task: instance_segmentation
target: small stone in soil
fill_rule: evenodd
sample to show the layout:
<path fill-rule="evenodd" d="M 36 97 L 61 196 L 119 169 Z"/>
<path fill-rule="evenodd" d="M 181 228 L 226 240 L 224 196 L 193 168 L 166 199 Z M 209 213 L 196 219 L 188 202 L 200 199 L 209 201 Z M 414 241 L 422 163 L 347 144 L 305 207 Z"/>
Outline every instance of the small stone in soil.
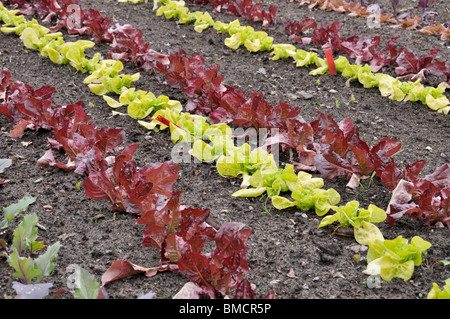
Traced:
<path fill-rule="evenodd" d="M 308 100 L 313 98 L 313 95 L 307 92 L 303 91 L 299 91 L 298 94 L 302 96 L 304 99 Z"/>

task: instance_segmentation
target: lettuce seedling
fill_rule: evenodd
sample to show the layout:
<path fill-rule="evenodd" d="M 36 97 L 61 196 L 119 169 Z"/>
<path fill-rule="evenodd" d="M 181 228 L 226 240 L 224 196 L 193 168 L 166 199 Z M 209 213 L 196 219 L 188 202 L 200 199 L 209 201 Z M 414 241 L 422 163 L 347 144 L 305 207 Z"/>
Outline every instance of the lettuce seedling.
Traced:
<path fill-rule="evenodd" d="M 252 152 L 249 144 L 245 143 L 241 147 L 237 147 L 231 150 L 227 155 L 223 155 L 217 159 L 216 167 L 220 175 L 224 177 L 242 177 L 243 179 L 242 186 L 248 185 L 248 180 L 254 173 L 260 169 L 276 169 L 277 166 L 274 160 L 273 155 L 262 149 L 258 149 Z"/>
<path fill-rule="evenodd" d="M 376 239 L 368 243 L 369 248 L 367 256 L 368 265 L 364 273 L 371 275 L 380 275 L 383 280 L 390 281 L 394 278 L 400 278 L 406 281 L 412 277 L 415 266 L 419 266 L 422 262 L 422 254 L 431 247 L 430 243 L 417 236 L 413 237 L 410 243 L 408 243 L 408 239 L 399 236 L 393 240 L 384 240 Z"/>
<path fill-rule="evenodd" d="M 433 283 L 432 288 L 428 294 L 427 297 L 427 299 L 450 299 L 450 278 L 449 278 L 445 280 L 445 286 L 444 284 L 442 291 L 436 283 Z"/>
<path fill-rule="evenodd" d="M 330 208 L 336 212 L 336 214 L 325 216 L 320 223 L 318 227 L 323 227 L 331 224 L 337 221 L 341 226 L 348 227 L 352 227 L 354 230 L 354 235 L 357 242 L 362 245 L 368 245 L 369 242 L 376 239 L 384 240 L 383 236 L 378 228 L 372 223 L 379 223 L 385 220 L 387 216 L 385 211 L 372 204 L 369 205 L 367 209 L 361 208 L 359 206 L 359 202 L 355 201 L 350 201 L 344 206 L 333 206 Z"/>
<path fill-rule="evenodd" d="M 277 195 L 271 197 L 273 206 L 278 209 L 286 209 L 292 207 L 296 207 L 305 211 L 314 210 L 318 216 L 322 216 L 328 213 L 329 210 L 340 202 L 340 194 L 335 190 L 331 188 L 327 190 L 322 189 L 323 185 L 323 178 L 312 178 L 312 175 L 301 171 L 297 175 L 297 179 L 292 181 L 286 181 L 286 185 L 291 192 L 291 196 L 295 201 L 291 201 L 287 198 Z"/>
<path fill-rule="evenodd" d="M 384 210 L 379 208 L 371 203 L 367 209 L 361 208 L 359 206 L 359 202 L 355 201 L 350 201 L 345 206 L 333 207 L 330 208 L 336 212 L 334 215 L 325 216 L 318 227 L 322 227 L 333 223 L 337 221 L 343 226 L 357 228 L 361 227 L 362 221 L 373 223 L 379 223 L 385 220 L 387 216 Z"/>

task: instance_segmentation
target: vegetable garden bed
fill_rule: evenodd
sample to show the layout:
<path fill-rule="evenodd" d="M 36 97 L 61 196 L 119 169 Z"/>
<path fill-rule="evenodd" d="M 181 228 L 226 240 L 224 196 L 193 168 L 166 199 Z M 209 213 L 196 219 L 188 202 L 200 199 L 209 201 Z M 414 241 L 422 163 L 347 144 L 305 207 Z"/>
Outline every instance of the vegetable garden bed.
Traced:
<path fill-rule="evenodd" d="M 49 125 L 38 130 L 22 129 L 32 122 L 18 124 L 1 114 L 0 159 L 9 159 L 0 176 L 0 202 L 4 208 L 27 196 L 37 198 L 26 211 L 19 213 L 0 233 L 7 250 L 0 263 L 0 289 L 3 297 L 16 296 L 14 270 L 10 265 L 14 234 L 24 215 L 36 213 L 38 219 L 38 236 L 49 246 L 59 241 L 59 250 L 54 260 L 55 268 L 41 283 L 53 283 L 47 298 L 73 298 L 73 271 L 78 265 L 99 283 L 112 265 L 138 265 L 133 274 L 104 284 L 102 297 L 130 299 L 151 295 L 155 298 L 172 298 L 190 281 L 199 283 L 203 293 L 213 297 L 235 296 L 236 292 L 249 292 L 240 283 L 247 278 L 255 298 L 304 299 L 329 298 L 361 299 L 426 298 L 435 284 L 442 289 L 450 275 L 448 263 L 450 252 L 449 234 L 450 128 L 445 100 L 450 97 L 449 92 L 405 101 L 394 88 L 390 99 L 384 83 L 367 72 L 363 80 L 357 76 L 363 71 L 344 67 L 337 62 L 342 52 L 334 51 L 337 74 L 331 75 L 326 60 L 312 60 L 311 66 L 299 67 L 280 48 L 279 55 L 255 49 L 254 44 L 231 49 L 228 34 L 219 32 L 211 25 L 187 23 L 153 9 L 153 3 L 128 3 L 80 0 L 82 10 L 94 9 L 109 19 L 117 40 L 126 23 L 142 31 L 142 40 L 155 52 L 170 56 L 172 62 L 182 56 L 181 49 L 192 59 L 191 72 L 201 71 L 203 59 L 208 71 L 219 65 L 216 81 L 247 104 L 255 113 L 216 112 L 210 117 L 217 122 L 234 116 L 230 126 L 281 128 L 289 117 L 301 119 L 289 135 L 274 135 L 285 144 L 286 152 L 280 151 L 279 167 L 311 168 L 312 164 L 297 157 L 297 152 L 307 157 L 314 151 L 317 171 L 307 170 L 304 176 L 323 179 L 323 190 L 333 189 L 340 195 L 338 204 L 329 199 L 327 207 L 301 205 L 293 187 L 254 185 L 256 176 L 247 187 L 255 197 L 231 196 L 242 187 L 243 179 L 223 177 L 229 167 L 198 161 L 189 155 L 177 166 L 152 166 L 144 179 L 159 196 L 181 195 L 180 204 L 194 209 L 172 208 L 196 221 L 178 228 L 178 243 L 168 236 L 159 243 L 149 220 L 133 202 L 138 196 L 126 188 L 127 200 L 111 203 L 99 189 L 105 187 L 89 172 L 96 164 L 88 151 L 79 162 L 67 162 L 62 151 L 52 150 L 57 162 L 65 162 L 62 170 L 49 160 L 47 150 L 61 142 L 62 134 Z M 171 143 L 175 137 L 191 136 L 181 120 L 169 129 L 148 129 L 165 127 L 147 118 L 152 112 L 116 104 L 127 100 L 112 93 L 100 94 L 104 87 L 86 79 L 92 72 L 82 73 L 66 63 L 58 64 L 54 56 L 42 57 L 36 48 L 25 47 L 26 36 L 0 32 L 0 68 L 12 74 L 12 82 L 19 81 L 38 89 L 45 85 L 56 89 L 57 93 L 45 92 L 44 97 L 53 96 L 52 107 L 85 102 L 84 110 L 96 127 L 110 127 L 105 135 L 118 155 L 128 146 L 139 143 L 135 153 L 127 153 L 139 167 L 172 160 L 179 143 Z M 450 76 L 450 41 L 443 36 L 425 34 L 404 28 L 393 28 L 394 23 L 382 23 L 377 27 L 369 29 L 367 19 L 294 2 L 264 1 L 263 7 L 277 6 L 275 23 L 239 18 L 240 24 L 262 30 L 273 38 L 273 44 L 288 44 L 326 59 L 318 39 L 327 35 L 312 31 L 340 21 L 339 38 L 329 29 L 328 36 L 343 43 L 354 53 L 364 49 L 348 39 L 355 35 L 369 40 L 379 35 L 378 49 L 385 48 L 395 36 L 395 49 L 408 47 L 410 67 L 417 57 L 434 54 L 430 61 L 440 61 L 425 71 L 420 67 L 400 75 L 391 64 L 378 70 L 390 78 L 411 74 L 413 83 L 420 76 L 423 86 L 430 88 L 444 87 Z M 357 241 L 352 227 L 339 226 L 338 220 L 322 227 L 326 211 L 329 217 L 336 212 L 328 206 L 342 206 L 356 200 L 361 208 L 377 207 L 387 211 L 417 210 L 398 218 L 394 215 L 375 223 L 386 241 L 401 237 L 409 241 L 416 236 L 431 244 L 424 254 L 419 250 L 419 261 L 408 278 L 385 279 L 367 274 L 368 245 Z M 201 116 L 210 115 L 219 90 L 195 87 L 199 78 L 186 82 L 166 72 L 167 56 L 152 54 L 165 62 L 155 68 L 142 64 L 142 60 L 123 62 L 123 74 L 136 75 L 127 85 L 162 98 L 152 106 L 175 109 L 180 105 Z M 206 284 L 192 273 L 192 264 L 206 262 L 207 257 L 170 250 L 195 232 L 204 233 L 216 247 L 229 244 L 225 235 L 238 238 L 228 253 L 237 252 L 239 267 L 216 250 L 216 258 L 226 266 L 221 267 L 221 285 Z M 86 40 L 96 44 L 85 51 L 87 57 L 96 63 L 94 53 L 101 53 L 102 59 L 132 57 L 130 46 L 116 46 L 111 57 L 113 38 L 92 42 L 92 36 L 61 28 L 65 43 Z M 418 201 L 411 198 L 390 207 L 393 191 L 401 178 L 388 174 L 394 170 L 388 157 L 394 160 L 400 171 L 407 169 L 403 178 L 407 187 L 420 177 L 422 185 L 431 180 L 435 186 Z M 351 151 L 333 158 L 322 143 L 320 149 L 306 143 L 308 128 L 313 128 L 316 135 L 327 130 L 342 138 L 340 146 L 352 144 Z M 210 5 L 187 2 L 185 6 L 190 12 L 208 12 L 214 21 L 232 23 L 237 17 Z M 282 18 L 297 21 L 314 18 L 317 28 L 305 28 L 299 38 L 290 37 Z M 363 160 L 369 157 L 361 150 L 359 138 L 372 149 L 376 146 L 395 149 L 390 155 L 372 152 L 370 165 Z M 446 1 L 438 0 L 431 7 L 443 21 L 450 8 Z M 423 9 L 401 3 L 397 10 L 421 16 Z M 37 14 L 33 17 L 43 26 L 51 27 L 59 17 L 44 19 Z M 378 1 L 389 13 L 391 1 Z M 440 208 L 436 214 L 421 214 L 418 207 L 424 212 Z M 9 1 L 3 1 L 7 10 L 15 9 Z M 175 118 L 161 111 L 165 118 L 175 122 Z M 346 57 L 351 65 L 355 65 L 355 57 Z M 335 143 L 334 154 L 343 150 Z M 424 164 L 416 179 L 413 173 Z M 122 178 L 132 180 L 128 170 Z M 427 26 L 423 20 L 415 29 Z M 174 262 L 172 252 L 182 261 Z M 273 105 L 279 111 L 269 114 Z M 323 74 L 311 75 L 318 68 Z M 191 252 L 199 247 L 190 244 Z M 333 139 L 324 132 L 325 140 Z M 4 90 L 0 83 L 0 99 Z M 348 164 L 347 156 L 355 161 Z"/>

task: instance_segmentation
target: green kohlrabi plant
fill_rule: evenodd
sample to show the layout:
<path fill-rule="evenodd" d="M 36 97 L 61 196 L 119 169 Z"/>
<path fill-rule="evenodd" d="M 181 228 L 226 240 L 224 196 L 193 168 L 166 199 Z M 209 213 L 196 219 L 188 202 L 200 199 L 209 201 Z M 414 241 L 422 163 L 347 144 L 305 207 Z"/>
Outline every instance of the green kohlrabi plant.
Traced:
<path fill-rule="evenodd" d="M 74 295 L 75 299 L 98 299 L 101 292 L 101 285 L 88 271 L 83 268 L 77 268 L 75 271 L 75 290 Z"/>
<path fill-rule="evenodd" d="M 10 221 L 20 213 L 28 209 L 29 205 L 33 204 L 36 200 L 36 197 L 24 197 L 16 203 L 12 204 L 7 207 L 2 208 L 4 216 L 3 220 L 1 221 L 0 222 L 0 229 L 4 229 L 10 226 Z"/>
<path fill-rule="evenodd" d="M 57 265 L 53 263 L 53 259 L 56 257 L 60 247 L 60 243 L 58 242 L 47 248 L 46 252 L 34 259 L 32 257 L 36 252 L 44 249 L 44 241 L 37 241 L 38 235 L 38 229 L 36 225 L 38 224 L 38 218 L 36 214 L 31 214 L 25 216 L 14 232 L 12 246 L 9 250 L 12 252 L 7 257 L 8 263 L 15 271 L 13 277 L 18 278 L 21 283 L 25 284 L 40 283 L 42 279 L 50 274 Z"/>

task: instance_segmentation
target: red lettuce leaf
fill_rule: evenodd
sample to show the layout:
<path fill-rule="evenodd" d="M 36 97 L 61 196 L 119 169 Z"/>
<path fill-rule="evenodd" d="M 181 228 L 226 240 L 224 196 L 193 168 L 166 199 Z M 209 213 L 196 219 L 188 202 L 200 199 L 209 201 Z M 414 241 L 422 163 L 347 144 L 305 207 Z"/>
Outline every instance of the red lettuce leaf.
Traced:
<path fill-rule="evenodd" d="M 6 91 L 8 87 L 12 84 L 13 80 L 13 77 L 11 73 L 5 70 L 0 70 L 0 100 L 5 100 Z"/>
<path fill-rule="evenodd" d="M 214 235 L 207 236 L 203 236 L 200 241 L 210 240 L 215 242 L 216 247 L 210 254 L 206 255 L 199 253 L 193 248 L 191 244 L 186 243 L 181 251 L 181 256 L 178 262 L 178 268 L 180 272 L 203 289 L 203 292 L 213 298 L 223 297 L 229 294 L 229 292 L 237 287 L 243 276 L 249 269 L 246 259 L 248 250 L 246 244 L 248 237 L 251 233 L 251 229 L 243 229 L 244 225 L 240 223 L 224 223 Z"/>
<path fill-rule="evenodd" d="M 304 30 L 309 29 L 313 29 L 317 28 L 317 24 L 315 20 L 312 18 L 307 18 L 303 20 L 300 22 L 296 21 L 292 21 L 288 18 L 282 17 L 280 19 L 284 26 L 285 30 L 285 31 L 289 36 L 290 39 L 294 39 L 298 37 L 302 34 Z"/>
<path fill-rule="evenodd" d="M 127 260 L 117 260 L 110 266 L 102 276 L 101 280 L 102 282 L 102 287 L 109 283 L 114 281 L 134 275 L 139 274 L 143 274 L 147 277 L 151 277 L 157 273 L 159 267 L 151 268 L 147 268 L 136 265 Z"/>
<path fill-rule="evenodd" d="M 444 62 L 434 61 L 434 59 L 439 51 L 439 49 L 431 49 L 428 54 L 419 57 L 414 54 L 409 48 L 403 48 L 402 52 L 398 56 L 396 60 L 396 64 L 399 65 L 394 69 L 398 74 L 403 75 L 407 74 L 406 78 L 412 81 L 419 79 L 422 81 L 424 81 L 427 74 L 431 73 L 437 76 L 447 75 L 449 69 Z"/>
<path fill-rule="evenodd" d="M 325 22 L 321 22 L 320 28 L 312 30 L 314 35 L 311 40 L 311 42 L 317 45 L 322 46 L 325 44 L 331 43 L 332 51 L 341 51 L 341 40 L 340 33 L 342 26 L 341 22 L 336 21 L 330 26 Z"/>
<path fill-rule="evenodd" d="M 391 198 L 389 206 L 386 212 L 388 216 L 388 222 L 392 224 L 401 217 L 407 214 L 416 219 L 424 221 L 428 226 L 437 222 L 441 222 L 450 228 L 450 168 L 448 164 L 444 164 L 436 169 L 433 173 L 428 175 L 423 178 L 419 178 L 408 181 L 401 179 L 397 186 L 394 190 Z M 414 178 L 423 165 L 423 161 L 408 167 L 410 172 L 409 177 Z"/>
<path fill-rule="evenodd" d="M 235 291 L 234 299 L 255 299 L 254 294 L 254 292 L 248 279 L 245 278 L 240 281 Z M 275 292 L 271 292 L 262 299 L 273 299 L 275 294 Z"/>

